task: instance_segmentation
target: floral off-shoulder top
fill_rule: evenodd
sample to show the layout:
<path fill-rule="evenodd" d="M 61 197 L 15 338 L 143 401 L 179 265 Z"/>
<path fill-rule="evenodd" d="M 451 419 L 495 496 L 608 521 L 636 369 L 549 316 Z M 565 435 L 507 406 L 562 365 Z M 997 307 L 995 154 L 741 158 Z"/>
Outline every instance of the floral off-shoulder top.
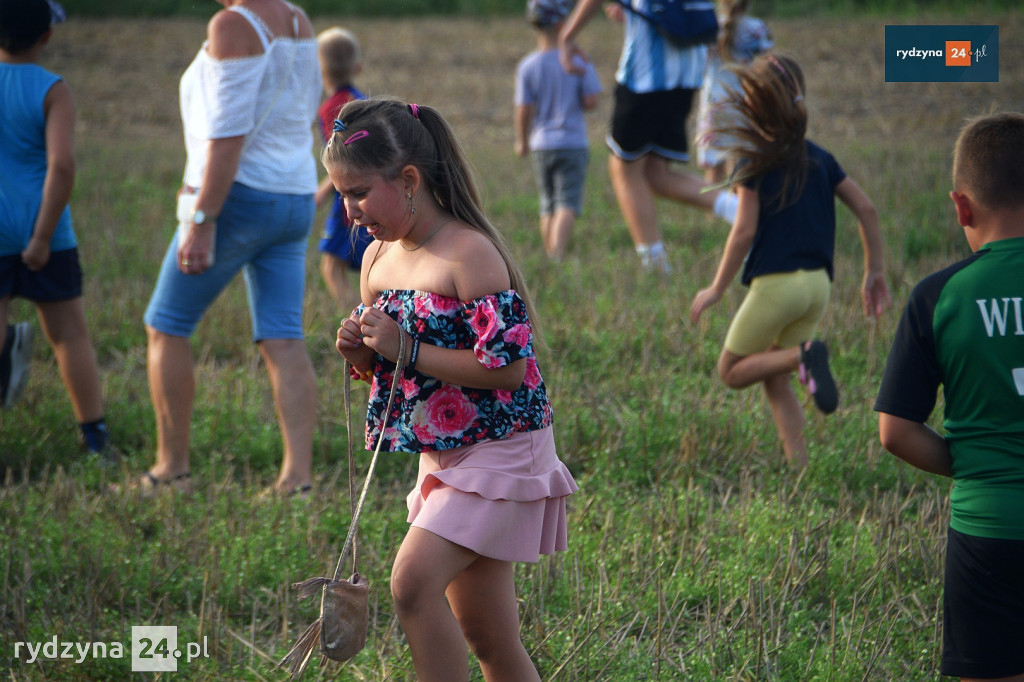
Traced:
<path fill-rule="evenodd" d="M 414 370 L 406 370 L 387 423 L 381 450 L 418 453 L 451 449 L 489 439 L 501 440 L 515 433 L 541 429 L 553 424 L 552 410 L 532 347 L 532 329 L 525 302 L 513 289 L 467 301 L 427 292 L 408 290 L 384 290 L 373 305 L 395 319 L 404 330 L 422 343 L 452 349 L 472 349 L 481 364 L 492 370 L 526 358 L 527 370 L 523 384 L 514 391 L 468 388 L 446 383 Z M 374 364 L 366 423 L 366 447 L 371 450 L 376 446 L 395 368 L 394 364 L 378 355 Z M 365 306 L 360 304 L 355 313 L 361 314 Z"/>

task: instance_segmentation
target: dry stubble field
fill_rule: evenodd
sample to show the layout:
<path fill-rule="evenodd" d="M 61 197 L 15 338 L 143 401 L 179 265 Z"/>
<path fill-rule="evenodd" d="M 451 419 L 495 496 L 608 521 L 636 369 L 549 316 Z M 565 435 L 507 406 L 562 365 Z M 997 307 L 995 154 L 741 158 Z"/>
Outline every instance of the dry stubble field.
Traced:
<path fill-rule="evenodd" d="M 572 343 L 602 340 L 605 326 L 662 324 L 654 311 L 674 305 L 635 298 L 636 320 L 605 309 L 607 299 L 619 306 L 635 275 L 626 235 L 609 193 L 601 145 L 610 102 L 608 97 L 590 123 L 595 156 L 584 218 L 565 269 L 590 282 L 603 281 L 588 270 L 607 268 L 608 291 L 570 289 L 575 297 L 601 300 L 591 311 L 544 320 L 555 350 L 546 371 L 558 412 L 562 454 L 584 484 L 571 509 L 575 546 L 567 559 L 521 572 L 525 639 L 547 679 L 628 679 L 619 670 L 642 671 L 648 679 L 685 679 L 697 660 L 714 679 L 787 679 L 779 670 L 813 670 L 831 655 L 824 679 L 873 679 L 872 671 L 912 680 L 935 677 L 912 661 L 934 661 L 934 652 L 907 653 L 900 629 L 912 625 L 929 644 L 936 602 L 911 592 L 888 595 L 882 568 L 868 572 L 862 597 L 845 600 L 841 585 L 821 598 L 825 615 L 809 643 L 787 649 L 788 628 L 840 556 L 855 571 L 870 537 L 879 567 L 910 564 L 940 547 L 942 485 L 918 489 L 918 478 L 872 494 L 867 483 L 840 493 L 829 520 L 789 517 L 829 496 L 827 471 L 791 478 L 771 468 L 778 456 L 770 431 L 742 424 L 767 420 L 757 394 L 681 396 L 676 367 L 657 371 L 663 341 L 684 371 L 710 372 L 722 322 L 693 331 L 675 320 L 633 345 L 637 355 L 577 381 Z M 171 231 L 173 198 L 183 162 L 176 82 L 205 35 L 202 21 L 168 19 L 137 21 L 72 20 L 58 28 L 44 64 L 66 77 L 77 94 L 79 186 L 73 205 L 86 270 L 88 307 L 104 322 L 95 329 L 107 386 L 131 468 L 148 464 L 153 437 L 126 419 L 147 419 L 141 316 Z M 146 569 L 121 568 L 110 578 L 105 557 L 72 537 L 64 551 L 75 558 L 69 578 L 96 588 L 68 607 L 31 603 L 31 580 L 48 545 L 0 548 L 0 573 L 10 610 L 0 609 L 3 633 L 66 621 L 79 631 L 111 626 L 100 614 L 120 600 L 121 620 L 181 618 L 211 632 L 221 670 L 254 680 L 270 675 L 265 657 L 283 651 L 311 611 L 296 609 L 283 584 L 304 575 L 310 563 L 331 565 L 339 531 L 294 518 L 280 523 L 308 540 L 287 571 L 226 558 L 235 548 L 208 546 L 217 523 L 242 536 L 277 512 L 236 516 L 231 505 L 247 503 L 249 485 L 272 475 L 272 465 L 249 463 L 218 435 L 236 425 L 209 424 L 197 436 L 214 465 L 195 457 L 211 518 L 190 527 L 173 519 L 183 507 L 135 508 L 138 518 L 120 518 L 114 501 L 55 476 L 40 484 L 43 509 L 72 515 L 68 526 L 82 528 L 93 519 L 176 548 L 185 559 L 145 547 Z M 891 256 L 888 265 L 896 303 L 912 282 L 952 257 L 960 246 L 948 213 L 920 195 L 946 192 L 951 141 L 964 117 L 993 109 L 1024 109 L 1024 15 L 999 16 L 1002 40 L 999 84 L 884 84 L 882 55 L 884 19 L 771 20 L 778 47 L 802 62 L 808 79 L 811 135 L 833 150 L 881 208 Z M 530 167 L 512 155 L 512 78 L 516 62 L 533 44 L 530 28 L 519 18 L 368 20 L 315 17 L 317 30 L 341 22 L 359 34 L 366 57 L 359 88 L 436 106 L 448 116 L 483 178 L 488 206 L 497 207 L 544 305 L 551 303 L 548 281 L 572 287 L 543 261 L 533 235 Z M 218 404 L 244 403 L 242 432 L 254 411 L 270 424 L 274 417 L 248 339 L 248 323 L 237 290 L 220 302 L 200 331 L 201 421 Z M 843 469 L 838 445 L 823 445 L 828 466 L 869 479 L 881 456 L 871 434 L 870 379 L 895 318 L 863 334 L 854 300 L 859 263 L 845 256 L 837 265 L 836 311 L 829 321 L 831 337 L 850 346 L 868 342 L 867 383 L 854 385 L 842 411 L 845 427 L 812 419 L 814 441 L 854 441 L 866 464 Z M 619 469 L 577 445 L 594 448 L 597 431 L 613 462 L 635 456 L 624 447 L 646 439 L 633 433 L 663 415 L 670 423 L 686 408 L 708 410 L 710 426 L 684 419 L 675 443 L 655 433 L 651 440 L 677 448 L 676 458 L 650 474 L 652 494 L 616 488 Z M 340 461 L 340 400 L 330 342 L 337 317 L 311 266 L 308 304 L 311 351 L 323 378 L 321 455 Z M 692 285 L 710 276 L 724 235 L 685 208 L 664 206 L 663 219 Z M 342 679 L 403 679 L 408 663 L 382 590 L 377 589 L 372 659 L 347 668 Z M 779 548 L 745 590 L 728 592 L 728 572 L 743 562 L 743 549 L 718 558 L 714 527 L 751 540 L 781 518 Z M 30 387 L 22 423 L 0 414 L 0 434 L 24 427 L 39 433 L 33 471 L 48 454 L 42 395 L 61 391 L 53 376 Z M 618 27 L 598 19 L 581 40 L 610 90 L 620 41 Z M 382 580 L 402 519 L 393 506 L 388 521 L 367 544 L 371 574 Z M 11 486 L 0 497 L 14 511 L 37 503 L 25 487 Z M 383 492 L 398 504 L 408 484 L 408 470 Z M 930 230 L 953 231 L 949 249 L 931 247 Z M 837 542 L 845 525 L 854 526 L 852 557 Z M 326 491 L 339 481 L 333 467 L 317 463 Z M 181 578 L 191 551 L 204 577 Z M 662 582 L 693 581 L 690 591 L 662 591 Z M 318 499 L 309 516 L 330 516 L 330 502 Z M 937 563 L 929 563 L 921 583 L 935 586 Z M 549 617 L 545 600 L 567 609 L 565 618 Z M 36 376 L 55 371 L 37 351 Z M 629 371 L 645 380 L 637 399 Z M 273 430 L 262 438 L 275 461 Z M 7 466 L 21 462 L 0 443 Z M 941 17 L 922 18 L 899 23 L 942 23 Z M 15 679 L 39 669 L 14 666 Z M 589 427 L 588 419 L 607 419 L 611 426 Z M 233 584 L 240 566 L 249 582 Z"/>

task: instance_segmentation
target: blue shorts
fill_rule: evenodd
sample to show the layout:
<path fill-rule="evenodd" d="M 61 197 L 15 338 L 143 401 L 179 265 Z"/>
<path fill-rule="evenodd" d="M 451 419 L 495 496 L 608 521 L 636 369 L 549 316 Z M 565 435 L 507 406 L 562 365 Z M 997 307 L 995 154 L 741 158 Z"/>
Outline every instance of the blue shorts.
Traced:
<path fill-rule="evenodd" d="M 232 187 L 217 223 L 214 266 L 200 275 L 185 275 L 178 269 L 177 236 L 172 240 L 164 259 L 156 286 L 144 317 L 145 324 L 165 334 L 188 337 L 210 305 L 241 269 L 246 285 L 253 328 L 253 340 L 304 338 L 302 321 L 307 243 L 315 211 L 313 195 L 293 195 L 262 192 L 236 182 Z"/>
<path fill-rule="evenodd" d="M 318 245 L 318 251 L 331 255 L 347 263 L 351 269 L 358 271 L 361 267 L 363 255 L 367 247 L 373 240 L 366 229 L 362 227 L 354 228 L 348 219 L 341 196 L 336 194 L 334 202 L 325 223 L 325 227 Z"/>
<path fill-rule="evenodd" d="M 560 208 L 569 208 L 578 216 L 582 213 L 583 193 L 589 156 L 589 149 L 574 149 L 535 150 L 531 153 L 539 194 L 541 215 L 550 215 Z"/>
<path fill-rule="evenodd" d="M 52 252 L 46 265 L 40 271 L 32 271 L 24 265 L 20 254 L 0 256 L 0 298 L 19 297 L 35 302 L 59 302 L 79 298 L 82 294 L 82 275 L 77 246 L 70 249 Z"/>

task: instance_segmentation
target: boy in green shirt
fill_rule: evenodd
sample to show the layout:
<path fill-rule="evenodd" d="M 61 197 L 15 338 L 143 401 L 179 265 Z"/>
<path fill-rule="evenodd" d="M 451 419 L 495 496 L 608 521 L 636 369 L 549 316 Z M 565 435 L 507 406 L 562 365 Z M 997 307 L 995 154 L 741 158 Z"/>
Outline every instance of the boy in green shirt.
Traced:
<path fill-rule="evenodd" d="M 946 551 L 942 674 L 964 678 L 1024 680 L 1024 526 L 1024 190 L 1024 114 L 1006 113 L 975 119 L 964 128 L 955 144 L 952 197 L 957 217 L 974 255 L 925 279 L 914 288 L 898 327 L 876 403 L 882 445 L 890 452 L 921 470 L 952 477 L 951 518 Z M 940 384 L 945 394 L 944 437 L 925 424 L 935 405 Z"/>

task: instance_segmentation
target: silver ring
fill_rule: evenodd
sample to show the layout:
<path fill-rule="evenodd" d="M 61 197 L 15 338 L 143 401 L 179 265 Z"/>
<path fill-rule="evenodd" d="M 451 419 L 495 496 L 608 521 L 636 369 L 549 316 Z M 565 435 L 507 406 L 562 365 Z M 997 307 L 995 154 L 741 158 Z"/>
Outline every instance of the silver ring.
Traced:
<path fill-rule="evenodd" d="M 190 264 L 190 260 L 188 259 L 183 259 L 181 262 L 182 265 L 186 267 L 188 267 Z"/>

